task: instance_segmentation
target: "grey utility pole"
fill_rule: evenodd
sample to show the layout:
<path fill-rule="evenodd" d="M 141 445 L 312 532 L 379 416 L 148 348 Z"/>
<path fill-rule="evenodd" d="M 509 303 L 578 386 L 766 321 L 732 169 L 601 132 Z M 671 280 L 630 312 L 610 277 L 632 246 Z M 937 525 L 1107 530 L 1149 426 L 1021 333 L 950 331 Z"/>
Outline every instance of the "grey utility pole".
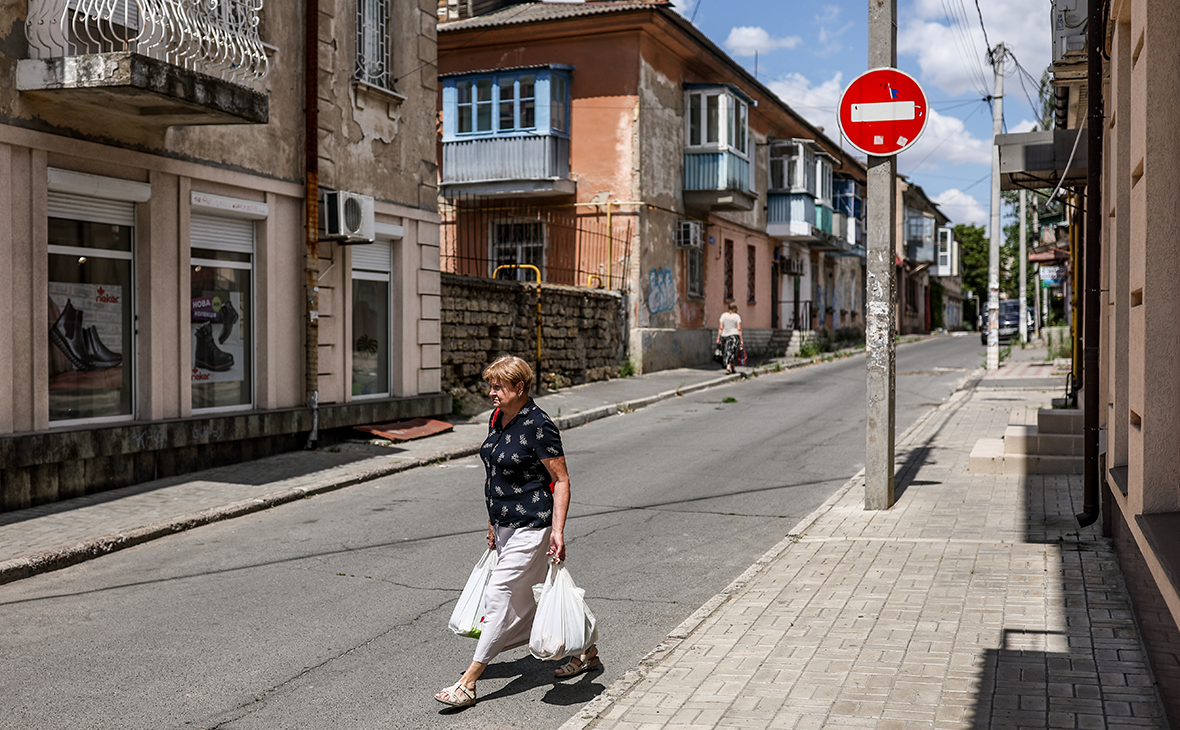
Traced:
<path fill-rule="evenodd" d="M 1027 193 L 1026 189 L 1020 189 L 1019 194 L 1019 288 L 1018 295 L 1019 317 L 1019 334 L 1022 345 L 1028 342 L 1028 331 L 1029 325 L 1026 306 L 1027 272 L 1027 255 L 1026 251 L 1027 231 L 1026 219 Z"/>
<path fill-rule="evenodd" d="M 1002 233 L 1000 222 L 1000 194 L 999 149 L 995 142 L 997 137 L 1002 133 L 1002 118 L 1005 46 L 1000 42 L 992 52 L 992 63 L 994 72 L 993 119 L 992 169 L 991 210 L 990 214 L 988 284 L 988 327 L 986 367 L 989 372 L 999 368 L 999 279 L 1000 249 Z"/>
<path fill-rule="evenodd" d="M 868 296 L 866 328 L 867 377 L 867 405 L 865 499 L 865 510 L 889 509 L 894 503 L 896 318 L 895 249 L 897 211 L 896 156 L 868 156 L 866 216 Z M 868 68 L 896 67 L 896 35 L 897 19 L 896 0 L 869 0 L 868 23 L 869 33 Z"/>

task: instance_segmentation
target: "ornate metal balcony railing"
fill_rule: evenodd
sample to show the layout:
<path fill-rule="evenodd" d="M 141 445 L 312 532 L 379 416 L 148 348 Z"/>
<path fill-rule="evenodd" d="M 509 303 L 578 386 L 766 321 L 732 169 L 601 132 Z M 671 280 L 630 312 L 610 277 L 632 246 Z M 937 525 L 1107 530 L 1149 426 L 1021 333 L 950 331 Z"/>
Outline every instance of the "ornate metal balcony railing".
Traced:
<path fill-rule="evenodd" d="M 118 52 L 138 53 L 190 70 L 242 85 L 252 85 L 265 77 L 268 67 L 267 56 L 258 33 L 259 16 L 264 0 L 30 0 L 26 28 L 30 57 L 41 59 Z"/>

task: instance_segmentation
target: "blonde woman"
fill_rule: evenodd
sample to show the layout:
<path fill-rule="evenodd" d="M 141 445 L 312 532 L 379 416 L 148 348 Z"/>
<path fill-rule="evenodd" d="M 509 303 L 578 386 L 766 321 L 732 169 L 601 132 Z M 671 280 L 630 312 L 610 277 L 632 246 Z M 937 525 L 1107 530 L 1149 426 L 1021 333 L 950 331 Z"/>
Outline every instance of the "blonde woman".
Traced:
<path fill-rule="evenodd" d="M 723 347 L 723 362 L 728 373 L 734 373 L 734 363 L 737 361 L 739 350 L 744 347 L 741 318 L 737 313 L 737 306 L 734 302 L 727 306 L 727 311 L 720 316 L 718 330 L 717 343 Z"/>
<path fill-rule="evenodd" d="M 531 586 L 545 581 L 548 563 L 565 561 L 564 529 L 570 498 L 570 484 L 559 430 L 529 395 L 534 373 L 524 360 L 506 354 L 484 369 L 483 378 L 489 385 L 489 394 L 495 408 L 487 437 L 479 452 L 486 472 L 484 491 L 489 515 L 487 545 L 498 552 L 498 561 L 484 593 L 485 618 L 473 660 L 458 682 L 434 695 L 436 700 L 450 706 L 465 707 L 476 703 L 476 682 L 493 658 L 505 650 L 528 644 L 536 606 Z M 572 658 L 554 672 L 557 678 L 571 677 L 602 665 L 593 645 L 578 657 Z"/>

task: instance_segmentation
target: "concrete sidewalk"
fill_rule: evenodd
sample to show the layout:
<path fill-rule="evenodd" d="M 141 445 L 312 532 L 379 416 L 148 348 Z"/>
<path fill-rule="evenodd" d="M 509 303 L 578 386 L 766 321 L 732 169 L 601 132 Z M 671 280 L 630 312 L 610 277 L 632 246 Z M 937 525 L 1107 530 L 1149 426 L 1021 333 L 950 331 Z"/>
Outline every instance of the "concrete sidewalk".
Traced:
<path fill-rule="evenodd" d="M 1111 543 L 1100 535 L 1100 523 L 1080 530 L 1073 515 L 1081 511 L 1082 476 L 979 476 L 968 472 L 968 455 L 978 438 L 1002 435 L 1013 408 L 1048 406 L 1064 379 L 1053 367 L 1040 367 L 1045 351 L 1016 350 L 1002 369 L 973 382 L 898 439 L 896 505 L 887 511 L 865 511 L 863 475 L 856 477 L 722 593 L 700 609 L 639 664 L 571 719 L 561 730 L 701 730 L 707 728 L 870 728 L 894 730 L 917 728 L 1163 728 L 1167 726 Z"/>
<path fill-rule="evenodd" d="M 475 454 L 486 433 L 490 410 L 467 420 L 457 420 L 453 431 L 388 447 L 364 443 L 365 435 L 357 431 L 356 441 L 311 451 L 300 451 L 150 482 L 0 515 L 0 584 L 60 568 L 193 527 L 246 514 L 319 493 L 342 488 L 434 462 Z M 719 366 L 673 370 L 577 386 L 546 393 L 536 399 L 562 429 L 572 427 L 683 394 L 737 380 L 749 373 L 728 375 Z M 803 366 L 811 360 L 783 359 L 776 368 Z"/>

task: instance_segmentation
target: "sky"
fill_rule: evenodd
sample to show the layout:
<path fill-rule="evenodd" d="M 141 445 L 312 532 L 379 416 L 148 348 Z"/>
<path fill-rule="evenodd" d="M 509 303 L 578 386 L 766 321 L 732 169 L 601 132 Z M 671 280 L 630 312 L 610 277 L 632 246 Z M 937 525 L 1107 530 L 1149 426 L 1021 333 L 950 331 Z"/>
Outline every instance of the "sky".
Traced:
<path fill-rule="evenodd" d="M 1012 51 L 1005 62 L 1003 111 L 1005 132 L 1032 131 L 1038 115 L 1034 109 L 1039 79 L 1051 59 L 1050 0 L 955 0 L 898 0 L 897 67 L 915 77 L 924 89 L 932 111 L 921 138 L 898 157 L 898 171 L 922 187 L 954 224 L 967 223 L 988 227 L 990 211 L 992 108 L 985 98 L 994 92 L 994 73 L 985 50 L 1002 42 Z M 854 78 L 867 70 L 868 0 L 672 0 L 680 12 L 801 115 L 824 130 L 827 137 L 841 141 L 835 114 L 842 91 Z"/>

